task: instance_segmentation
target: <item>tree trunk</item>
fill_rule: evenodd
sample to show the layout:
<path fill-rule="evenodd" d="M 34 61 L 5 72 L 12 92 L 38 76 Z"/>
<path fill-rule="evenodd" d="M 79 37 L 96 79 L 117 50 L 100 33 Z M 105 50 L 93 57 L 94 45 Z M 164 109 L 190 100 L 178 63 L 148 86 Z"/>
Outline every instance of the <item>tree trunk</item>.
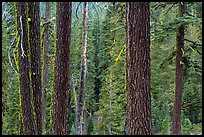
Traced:
<path fill-rule="evenodd" d="M 40 36 L 40 3 L 38 2 L 29 2 L 28 5 L 28 18 L 30 18 L 29 23 L 29 36 L 30 52 L 31 70 L 31 79 L 33 95 L 34 107 L 35 116 L 37 129 L 37 134 L 41 135 L 42 133 L 42 121 L 41 104 L 42 106 L 41 99 L 42 94 L 41 89 L 41 55 Z"/>
<path fill-rule="evenodd" d="M 51 131 L 53 135 L 66 135 L 67 133 L 67 114 L 68 108 L 67 104 L 68 94 L 69 71 L 69 67 L 70 57 L 69 58 L 70 53 L 70 49 L 71 31 L 71 18 L 72 6 L 71 2 L 58 2 L 57 5 L 57 19 L 56 23 L 57 27 L 56 51 L 55 69 L 54 86 L 54 92 L 52 98 L 53 98 L 53 102 L 52 123 L 52 131 Z"/>
<path fill-rule="evenodd" d="M 18 45 L 18 54 L 19 70 L 20 90 L 20 104 L 22 116 L 23 128 L 22 128 L 24 136 L 25 135 L 32 135 L 36 134 L 35 124 L 32 106 L 32 98 L 30 86 L 29 69 L 30 69 L 28 56 L 29 56 L 29 50 L 28 44 L 29 46 L 28 39 L 28 27 L 27 22 L 28 18 L 27 13 L 28 6 L 27 8 L 27 3 L 23 2 L 18 2 L 16 3 L 17 11 L 17 25 L 18 31 L 20 35 L 20 41 Z"/>
<path fill-rule="evenodd" d="M 83 19 L 83 23 L 82 21 L 83 26 L 82 39 L 82 54 L 81 69 L 80 76 L 79 91 L 78 105 L 77 122 L 77 127 L 76 131 L 77 135 L 82 135 L 83 133 L 83 116 L 85 100 L 85 87 L 86 73 L 87 67 L 86 56 L 87 40 L 88 23 L 87 21 L 88 11 L 88 7 L 87 2 L 84 2 Z"/>
<path fill-rule="evenodd" d="M 150 82 L 150 19 L 149 6 L 149 2 L 128 2 L 127 5 L 127 58 L 127 83 L 126 87 L 127 95 L 127 112 L 126 110 L 127 117 L 126 134 L 131 135 L 148 135 L 152 134 L 151 132 L 152 124 L 151 105 Z"/>
<path fill-rule="evenodd" d="M 99 109 L 99 98 L 101 83 L 101 81 L 99 77 L 100 76 L 99 67 L 99 45 L 100 47 L 99 42 L 100 29 L 99 24 L 100 26 L 99 21 L 99 20 L 98 18 L 97 24 L 95 26 L 97 30 L 93 30 L 93 34 L 94 38 L 93 42 L 95 50 L 94 51 L 94 59 L 95 75 L 96 75 L 94 79 L 94 89 L 95 93 L 96 107 L 95 111 L 98 111 Z"/>
<path fill-rule="evenodd" d="M 182 50 L 184 46 L 184 25 L 182 25 L 179 27 L 179 31 L 177 35 L 177 46 L 176 63 L 176 87 L 175 98 L 174 105 L 173 116 L 172 121 L 173 119 L 172 126 L 172 131 L 173 135 L 180 135 L 181 133 L 181 114 L 182 96 L 182 88 L 183 82 L 182 84 L 183 78 L 183 63 L 182 65 L 183 59 Z M 185 12 L 185 3 L 180 2 L 179 5 L 179 16 L 182 18 Z"/>
<path fill-rule="evenodd" d="M 46 5 L 45 20 L 46 25 L 45 23 L 44 37 L 44 41 L 43 54 L 44 59 L 43 62 L 43 74 L 42 78 L 43 76 L 42 91 L 42 100 L 41 98 L 42 102 L 42 130 L 45 130 L 45 123 L 46 107 L 46 99 L 45 95 L 47 86 L 48 72 L 48 57 L 49 41 L 49 26 L 50 24 L 48 23 L 50 16 L 50 2 L 46 2 Z"/>

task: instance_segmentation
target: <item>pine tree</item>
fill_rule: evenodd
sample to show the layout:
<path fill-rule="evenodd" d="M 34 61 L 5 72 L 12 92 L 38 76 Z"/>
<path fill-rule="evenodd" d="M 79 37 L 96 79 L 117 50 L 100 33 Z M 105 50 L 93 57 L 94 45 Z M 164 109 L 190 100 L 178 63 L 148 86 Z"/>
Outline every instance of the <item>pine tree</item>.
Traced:
<path fill-rule="evenodd" d="M 127 5 L 127 57 L 126 55 L 127 61 L 127 83 L 126 87 L 127 95 L 127 117 L 126 134 L 131 135 L 151 135 L 152 122 L 151 115 L 151 106 L 150 83 L 150 21 L 149 6 L 149 2 L 128 2 Z"/>
<path fill-rule="evenodd" d="M 56 12 L 57 18 L 57 22 L 56 20 L 57 26 L 56 49 L 55 71 L 54 82 L 54 92 L 52 98 L 53 96 L 53 102 L 52 123 L 52 129 L 51 134 L 56 135 L 66 135 L 67 133 L 67 119 L 68 103 L 67 101 L 68 97 L 68 93 L 69 73 L 69 65 L 70 59 L 69 55 L 70 49 L 69 50 L 70 45 L 71 35 L 71 18 L 72 6 L 71 2 L 58 2 L 57 5 L 57 14 Z"/>
<path fill-rule="evenodd" d="M 21 114 L 22 121 L 19 121 L 23 124 L 20 124 L 24 127 L 21 127 L 21 133 L 25 135 L 32 135 L 36 134 L 35 122 L 33 113 L 32 98 L 31 90 L 30 86 L 29 69 L 30 71 L 29 58 L 29 52 L 28 31 L 27 19 L 28 20 L 27 12 L 28 6 L 27 8 L 27 3 L 23 2 L 18 2 L 16 3 L 17 13 L 17 29 L 20 35 L 20 39 L 18 45 L 18 53 L 19 71 L 20 91 L 20 100 Z"/>
<path fill-rule="evenodd" d="M 34 105 L 34 109 L 36 122 L 37 130 L 37 134 L 42 134 L 42 113 L 41 111 L 42 107 L 41 99 L 42 95 L 41 86 L 41 55 L 40 36 L 40 3 L 38 2 L 29 2 L 28 5 L 28 14 L 29 30 L 29 34 L 30 54 L 31 72 L 31 79 Z"/>
<path fill-rule="evenodd" d="M 87 2 L 84 2 L 83 16 L 82 23 L 83 27 L 82 34 L 82 54 L 81 69 L 80 76 L 79 91 L 78 96 L 79 96 L 77 104 L 78 108 L 77 117 L 77 125 L 76 129 L 77 135 L 82 135 L 83 133 L 83 122 L 84 112 L 85 96 L 85 85 L 86 79 L 87 63 L 86 55 L 87 47 L 87 36 L 88 26 L 87 22 L 88 10 L 88 6 Z"/>
<path fill-rule="evenodd" d="M 181 112 L 182 98 L 183 76 L 183 55 L 182 50 L 184 50 L 184 25 L 181 25 L 177 34 L 177 45 L 176 62 L 176 89 L 175 96 L 174 107 L 173 114 L 172 131 L 173 135 L 180 135 L 181 133 Z M 185 12 L 185 3 L 181 2 L 179 4 L 179 16 L 182 18 Z"/>

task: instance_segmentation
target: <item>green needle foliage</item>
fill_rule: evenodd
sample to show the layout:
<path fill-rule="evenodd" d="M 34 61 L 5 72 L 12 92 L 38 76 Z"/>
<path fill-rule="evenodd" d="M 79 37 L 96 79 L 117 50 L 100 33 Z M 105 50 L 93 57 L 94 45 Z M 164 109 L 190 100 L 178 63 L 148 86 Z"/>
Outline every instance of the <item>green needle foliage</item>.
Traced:
<path fill-rule="evenodd" d="M 186 135 L 193 134 L 200 134 L 202 129 L 201 121 L 202 123 L 202 11 L 202 2 L 186 2 L 186 12 L 183 17 L 178 17 L 178 2 L 150 2 L 150 33 L 151 39 L 150 44 L 151 66 L 151 101 L 152 115 L 152 134 L 161 134 L 168 135 L 172 133 L 172 120 L 175 92 L 176 58 L 176 37 L 178 29 L 181 24 L 185 25 L 184 47 L 182 51 L 184 59 L 182 62 L 184 67 L 182 99 L 181 133 Z M 84 114 L 85 134 L 92 135 L 121 135 L 125 134 L 126 111 L 126 9 L 126 2 L 88 2 L 88 27 L 87 50 L 87 68 L 85 86 L 85 103 Z M 20 116 L 19 81 L 18 77 L 17 46 L 20 41 L 20 36 L 16 31 L 16 16 L 14 2 L 2 2 L 2 124 L 2 134 L 9 135 L 19 135 L 21 127 Z M 67 134 L 76 134 L 75 115 L 76 105 L 75 101 L 77 101 L 80 76 L 80 69 L 82 49 L 82 22 L 83 2 L 73 2 L 72 6 L 70 60 L 70 76 L 69 91 L 71 95 L 67 119 L 69 124 Z M 49 35 L 50 43 L 48 51 L 48 75 L 47 86 L 45 94 L 46 100 L 45 128 L 43 134 L 47 135 L 51 134 L 51 122 L 52 99 L 51 99 L 53 87 L 56 41 L 56 2 L 50 2 L 50 12 Z M 40 2 L 41 24 L 41 42 L 44 38 L 45 8 L 45 2 Z M 44 43 L 41 43 L 42 49 Z"/>

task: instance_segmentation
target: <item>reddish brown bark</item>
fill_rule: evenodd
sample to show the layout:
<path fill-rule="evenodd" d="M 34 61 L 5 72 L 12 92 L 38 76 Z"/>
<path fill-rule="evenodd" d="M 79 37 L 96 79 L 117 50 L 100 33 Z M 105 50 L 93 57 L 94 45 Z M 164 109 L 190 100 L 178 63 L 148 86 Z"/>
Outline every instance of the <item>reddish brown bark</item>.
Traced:
<path fill-rule="evenodd" d="M 175 95 L 174 108 L 173 112 L 172 133 L 174 135 L 180 135 L 181 133 L 181 114 L 182 96 L 183 78 L 183 65 L 182 63 L 183 59 L 182 54 L 182 50 L 184 46 L 184 25 L 181 25 L 177 34 L 177 46 L 176 63 L 176 90 Z M 185 3 L 181 3 L 180 1 L 179 6 L 179 16 L 182 18 L 185 12 Z"/>
<path fill-rule="evenodd" d="M 70 50 L 71 30 L 71 18 L 72 6 L 71 2 L 57 2 L 57 29 L 56 50 L 55 71 L 54 82 L 54 86 L 53 103 L 52 124 L 52 129 L 51 134 L 56 135 L 66 135 L 67 133 L 67 120 L 68 106 L 67 102 L 68 98 L 68 92 L 69 74 Z"/>
<path fill-rule="evenodd" d="M 126 130 L 126 134 L 131 135 L 149 135 L 153 133 L 151 133 L 152 123 L 151 106 L 150 83 L 150 21 L 149 6 L 149 2 L 128 2 L 127 5 L 127 44 L 127 83 L 126 87 L 127 95 L 127 108 L 126 113 L 127 117 Z"/>

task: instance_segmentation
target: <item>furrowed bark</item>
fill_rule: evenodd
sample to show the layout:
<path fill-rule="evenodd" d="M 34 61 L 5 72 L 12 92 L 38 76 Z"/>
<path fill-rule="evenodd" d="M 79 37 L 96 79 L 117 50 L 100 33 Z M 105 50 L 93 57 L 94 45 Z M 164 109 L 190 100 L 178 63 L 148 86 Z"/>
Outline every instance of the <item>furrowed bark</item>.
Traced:
<path fill-rule="evenodd" d="M 68 100 L 68 88 L 69 78 L 70 50 L 71 30 L 71 18 L 72 6 L 71 2 L 58 2 L 57 5 L 57 22 L 56 20 L 57 25 L 57 29 L 56 50 L 55 70 L 54 83 L 53 104 L 52 125 L 52 129 L 51 134 L 54 135 L 66 135 L 67 133 L 67 118 L 68 104 L 67 106 Z"/>
<path fill-rule="evenodd" d="M 16 2 L 17 14 L 17 28 L 19 32 L 20 36 L 20 41 L 18 45 L 18 54 L 19 70 L 20 90 L 20 105 L 22 116 L 22 124 L 21 130 L 20 132 L 24 135 L 34 135 L 36 134 L 35 123 L 33 112 L 32 104 L 31 101 L 32 101 L 31 94 L 30 82 L 29 71 L 30 70 L 29 61 L 28 55 L 29 55 L 28 31 L 27 18 L 28 20 L 27 11 L 27 3 L 23 2 Z"/>
<path fill-rule="evenodd" d="M 42 94 L 41 87 L 41 56 L 40 37 L 40 3 L 38 2 L 29 2 L 28 5 L 28 18 L 30 18 L 29 22 L 28 20 L 29 26 L 29 36 L 30 52 L 31 70 L 31 80 L 33 96 L 34 106 L 35 117 L 37 129 L 37 134 L 41 135 L 42 133 L 42 119 L 41 104 L 42 106 L 41 99 Z"/>
<path fill-rule="evenodd" d="M 150 21 L 149 6 L 149 2 L 127 2 L 127 15 L 126 19 L 127 27 L 127 54 L 126 58 L 127 62 L 127 83 L 126 87 L 127 97 L 127 108 L 126 113 L 127 117 L 126 130 L 126 134 L 131 135 L 151 135 L 152 121 L 151 106 L 150 83 Z"/>

